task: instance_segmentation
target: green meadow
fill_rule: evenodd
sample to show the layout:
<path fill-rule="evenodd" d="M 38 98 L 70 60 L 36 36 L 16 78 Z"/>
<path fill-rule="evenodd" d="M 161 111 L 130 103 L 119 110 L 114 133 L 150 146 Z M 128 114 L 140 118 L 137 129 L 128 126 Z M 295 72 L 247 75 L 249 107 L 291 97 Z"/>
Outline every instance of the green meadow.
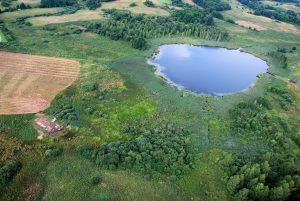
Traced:
<path fill-rule="evenodd" d="M 300 34 L 270 30 L 259 31 L 242 27 L 223 20 L 215 19 L 216 26 L 229 33 L 229 39 L 224 41 L 211 41 L 195 37 L 175 36 L 166 36 L 147 39 L 148 49 L 134 49 L 128 40 L 113 40 L 108 37 L 93 33 L 82 31 L 88 22 L 72 22 L 39 26 L 16 22 L 16 18 L 33 16 L 39 14 L 60 12 L 61 8 L 36 8 L 21 11 L 7 12 L 0 15 L 14 40 L 7 42 L 1 31 L 1 37 L 0 50 L 13 52 L 66 58 L 79 60 L 81 66 L 78 78 L 70 87 L 58 94 L 49 107 L 43 112 L 51 118 L 61 114 L 60 122 L 70 125 L 61 134 L 37 140 L 37 131 L 33 126 L 34 114 L 22 115 L 0 115 L 0 136 L 4 138 L 17 149 L 4 145 L 0 145 L 0 153 L 13 150 L 14 156 L 8 159 L 18 160 L 23 164 L 20 171 L 6 186 L 0 186 L 0 200 L 43 200 L 47 201 L 70 200 L 203 200 L 211 201 L 226 200 L 241 200 L 238 193 L 243 189 L 242 182 L 238 183 L 233 191 L 230 182 L 241 174 L 246 163 L 253 168 L 265 161 L 270 163 L 272 172 L 279 163 L 291 167 L 286 172 L 279 168 L 283 175 L 277 183 L 271 184 L 269 195 L 275 195 L 275 187 L 279 187 L 280 182 L 290 182 L 290 190 L 286 198 L 292 200 L 299 187 L 291 178 L 297 177 L 300 162 L 299 133 L 300 105 L 299 84 L 293 85 L 288 79 L 300 79 Z M 268 62 L 270 74 L 265 74 L 260 77 L 254 86 L 242 92 L 226 96 L 222 98 L 203 94 L 197 94 L 168 85 L 162 78 L 154 74 L 154 68 L 146 62 L 160 45 L 173 43 L 213 46 L 235 49 L 239 48 Z M 113 161 L 116 157 L 109 158 L 109 152 L 120 151 L 119 143 L 145 145 L 140 141 L 154 140 L 148 134 L 168 134 L 174 130 L 175 136 L 187 129 L 188 133 L 184 141 L 190 146 L 169 149 L 163 144 L 159 144 L 165 152 L 181 154 L 183 148 L 193 160 L 184 170 L 174 170 L 175 174 L 169 174 L 172 170 L 160 170 L 149 173 L 142 170 L 151 159 L 144 165 L 142 154 L 131 153 L 120 153 L 120 160 L 127 156 L 136 157 L 136 163 L 130 167 L 123 164 L 108 167 L 102 164 L 101 160 Z M 72 108 L 74 119 L 64 118 L 66 108 Z M 272 181 L 272 176 L 257 181 L 258 175 L 248 178 L 257 179 L 256 184 Z M 265 156 L 266 153 L 275 153 L 277 163 L 272 163 L 272 157 Z M 82 145 L 88 146 L 82 155 L 78 150 Z M 163 153 L 151 149 L 150 153 L 156 156 Z M 283 68 L 282 60 L 277 58 L 285 58 L 287 67 Z M 281 48 L 286 48 L 286 53 L 275 52 Z M 101 147 L 111 145 L 105 152 Z M 249 192 L 254 200 L 261 200 Z M 287 157 L 291 158 L 287 163 L 282 162 Z M 149 147 L 153 148 L 157 145 L 153 142 Z M 249 189 L 256 189 L 249 184 Z M 165 0 L 160 2 L 171 3 Z M 263 174 L 262 167 L 259 173 Z"/>

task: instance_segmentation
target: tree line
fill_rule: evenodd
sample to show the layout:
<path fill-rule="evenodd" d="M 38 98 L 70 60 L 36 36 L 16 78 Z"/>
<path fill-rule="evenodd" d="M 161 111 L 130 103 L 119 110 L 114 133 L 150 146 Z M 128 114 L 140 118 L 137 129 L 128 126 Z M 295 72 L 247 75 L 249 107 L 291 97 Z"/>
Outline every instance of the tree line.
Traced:
<path fill-rule="evenodd" d="M 150 16 L 143 14 L 133 15 L 127 11 L 122 11 L 114 9 L 104 11 L 110 17 L 106 21 L 93 22 L 86 26 L 87 30 L 86 31 L 92 32 L 108 37 L 113 40 L 122 40 L 129 41 L 133 44 L 139 40 L 139 49 L 144 49 L 146 46 L 144 39 L 152 38 L 156 38 L 164 36 L 189 36 L 203 38 L 203 39 L 220 41 L 228 39 L 228 33 L 213 26 L 208 26 L 204 23 L 213 24 L 212 18 L 208 18 L 196 19 L 200 16 L 205 16 L 201 14 L 195 15 L 192 19 L 188 19 L 190 15 L 188 11 L 175 11 L 170 17 L 154 16 Z M 193 11 L 190 12 L 194 14 Z"/>

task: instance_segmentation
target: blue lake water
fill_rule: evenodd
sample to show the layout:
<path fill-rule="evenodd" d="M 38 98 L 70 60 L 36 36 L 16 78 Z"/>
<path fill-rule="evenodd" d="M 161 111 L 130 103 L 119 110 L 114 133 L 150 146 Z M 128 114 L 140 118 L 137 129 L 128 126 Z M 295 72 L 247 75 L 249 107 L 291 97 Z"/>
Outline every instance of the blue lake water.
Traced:
<path fill-rule="evenodd" d="M 171 84 L 176 86 L 181 89 L 189 90 L 195 93 L 202 93 L 214 95 L 224 95 L 242 91 L 252 86 L 256 82 L 258 73 L 259 74 L 267 72 L 268 64 L 264 61 L 248 53 L 242 52 L 239 50 L 231 50 L 224 48 L 201 46 L 195 46 L 183 44 L 174 44 L 170 45 L 164 45 L 160 46 L 160 51 L 150 63 L 154 64 L 156 67 L 156 72 L 161 75 Z"/>

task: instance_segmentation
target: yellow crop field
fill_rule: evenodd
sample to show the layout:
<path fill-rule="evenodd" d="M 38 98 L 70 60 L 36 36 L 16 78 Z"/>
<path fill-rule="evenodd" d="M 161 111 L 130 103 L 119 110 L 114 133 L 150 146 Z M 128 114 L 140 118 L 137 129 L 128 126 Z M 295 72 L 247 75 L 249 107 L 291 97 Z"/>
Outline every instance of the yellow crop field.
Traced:
<path fill-rule="evenodd" d="M 69 86 L 76 78 L 78 74 L 80 65 L 78 61 L 74 60 L 41 56 L 4 52 L 0 52 L 0 114 L 12 114 L 35 113 L 48 107 L 51 101 L 57 93 Z"/>

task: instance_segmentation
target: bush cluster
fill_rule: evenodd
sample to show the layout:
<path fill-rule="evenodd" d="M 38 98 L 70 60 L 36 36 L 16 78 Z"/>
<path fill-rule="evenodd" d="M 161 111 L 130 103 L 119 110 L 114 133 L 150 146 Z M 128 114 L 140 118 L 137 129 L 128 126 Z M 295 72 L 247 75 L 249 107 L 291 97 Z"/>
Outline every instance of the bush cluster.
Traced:
<path fill-rule="evenodd" d="M 9 183 L 11 180 L 21 168 L 21 164 L 20 162 L 11 160 L 11 161 L 6 162 L 6 164 L 0 168 L 0 186 Z"/>
<path fill-rule="evenodd" d="M 259 98 L 251 101 L 239 103 L 237 106 L 230 110 L 231 120 L 232 118 L 231 128 L 237 133 L 244 135 L 249 135 L 256 134 L 262 136 L 270 137 L 278 133 L 287 133 L 291 130 L 286 120 L 279 117 L 275 115 L 272 115 L 268 112 L 271 108 L 271 104 L 264 98 Z"/>
<path fill-rule="evenodd" d="M 78 147 L 78 152 L 83 156 L 93 161 L 98 165 L 112 170 L 117 169 L 133 169 L 150 175 L 155 172 L 164 173 L 176 178 L 193 167 L 193 156 L 190 152 L 189 147 L 189 143 L 188 132 L 184 129 L 175 127 L 174 124 L 166 123 L 160 126 L 162 127 L 152 129 L 144 128 L 138 129 L 139 136 L 132 140 L 126 141 L 119 141 L 105 144 L 97 148 L 93 148 L 86 145 L 82 145 Z"/>
<path fill-rule="evenodd" d="M 63 121 L 63 122 L 68 124 L 72 124 L 79 120 L 79 116 L 77 111 L 76 111 L 74 107 L 68 104 L 63 104 L 57 107 L 54 107 L 50 109 L 49 113 L 58 119 Z"/>

